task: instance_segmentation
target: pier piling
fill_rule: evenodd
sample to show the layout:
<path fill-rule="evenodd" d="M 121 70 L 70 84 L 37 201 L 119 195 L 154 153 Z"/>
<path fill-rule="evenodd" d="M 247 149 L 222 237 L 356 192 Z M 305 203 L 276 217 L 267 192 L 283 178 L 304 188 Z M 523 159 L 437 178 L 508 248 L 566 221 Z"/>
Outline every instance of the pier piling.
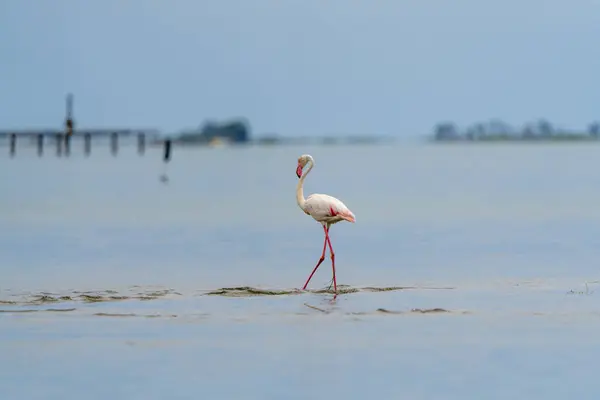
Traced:
<path fill-rule="evenodd" d="M 63 156 L 62 155 L 62 143 L 63 145 L 62 135 L 59 133 L 57 133 L 55 139 L 56 137 L 56 155 L 59 157 Z"/>
<path fill-rule="evenodd" d="M 145 136 L 143 133 L 139 133 L 137 139 L 138 137 L 138 153 L 139 155 L 143 155 L 145 151 Z"/>
<path fill-rule="evenodd" d="M 89 156 L 91 151 L 91 135 L 89 132 L 84 134 L 84 150 L 85 156 Z"/>
<path fill-rule="evenodd" d="M 16 134 L 14 133 L 13 132 L 10 136 L 10 156 L 13 157 L 15 156 L 16 148 Z"/>
<path fill-rule="evenodd" d="M 114 131 L 111 135 L 111 153 L 114 155 L 112 156 L 116 156 L 118 151 L 118 134 L 115 132 Z"/>
<path fill-rule="evenodd" d="M 66 157 L 70 156 L 71 134 L 68 133 L 64 135 L 64 152 Z"/>
<path fill-rule="evenodd" d="M 39 157 L 41 157 L 43 154 L 44 138 L 43 134 L 38 134 L 37 137 L 37 152 Z"/>

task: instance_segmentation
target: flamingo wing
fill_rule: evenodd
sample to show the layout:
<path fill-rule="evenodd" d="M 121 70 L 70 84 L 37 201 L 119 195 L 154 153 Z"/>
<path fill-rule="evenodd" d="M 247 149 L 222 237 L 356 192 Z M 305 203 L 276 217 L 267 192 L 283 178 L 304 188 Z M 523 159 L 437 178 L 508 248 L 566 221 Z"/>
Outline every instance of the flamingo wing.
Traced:
<path fill-rule="evenodd" d="M 310 194 L 306 200 L 305 205 L 305 212 L 313 217 L 316 221 L 326 221 L 333 218 L 339 218 L 351 222 L 355 222 L 355 216 L 342 201 L 332 196 L 321 194 Z"/>

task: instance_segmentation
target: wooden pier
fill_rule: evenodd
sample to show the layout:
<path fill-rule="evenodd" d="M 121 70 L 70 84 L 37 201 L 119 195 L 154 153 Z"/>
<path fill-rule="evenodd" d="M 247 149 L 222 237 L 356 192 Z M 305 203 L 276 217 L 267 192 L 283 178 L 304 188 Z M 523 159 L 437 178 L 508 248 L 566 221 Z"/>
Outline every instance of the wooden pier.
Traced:
<path fill-rule="evenodd" d="M 119 144 L 122 139 L 129 140 L 137 137 L 137 151 L 138 155 L 144 155 L 148 141 L 163 146 L 165 163 L 169 160 L 171 155 L 171 139 L 161 140 L 159 131 L 151 128 L 104 128 L 76 129 L 73 114 L 73 94 L 68 94 L 66 98 L 66 112 L 64 129 L 47 129 L 13 130 L 0 131 L 0 143 L 8 140 L 8 152 L 11 158 L 17 155 L 17 144 L 25 143 L 29 147 L 36 147 L 38 157 L 44 156 L 44 147 L 49 140 L 54 142 L 55 153 L 57 157 L 70 156 L 73 142 L 83 142 L 82 148 L 85 156 L 90 156 L 93 142 L 102 142 L 108 138 L 110 152 L 113 156 L 117 156 L 119 149 Z"/>
<path fill-rule="evenodd" d="M 137 137 L 136 144 L 138 155 L 144 155 L 149 140 L 155 143 L 163 144 L 163 146 L 167 146 L 166 142 L 169 142 L 169 153 L 170 151 L 170 140 L 160 140 L 158 131 L 146 129 L 117 129 L 113 130 L 97 129 L 95 130 L 73 131 L 69 133 L 62 131 L 0 131 L 0 142 L 8 141 L 8 152 L 11 157 L 17 156 L 17 144 L 25 144 L 26 147 L 33 147 L 37 149 L 37 156 L 44 156 L 44 148 L 48 142 L 53 142 L 55 153 L 59 157 L 64 156 L 68 157 L 71 153 L 72 147 L 74 142 L 82 142 L 83 153 L 87 156 L 91 154 L 93 142 L 105 142 L 108 138 L 110 153 L 115 156 L 119 153 L 119 143 L 123 138 L 129 142 L 133 139 Z"/>

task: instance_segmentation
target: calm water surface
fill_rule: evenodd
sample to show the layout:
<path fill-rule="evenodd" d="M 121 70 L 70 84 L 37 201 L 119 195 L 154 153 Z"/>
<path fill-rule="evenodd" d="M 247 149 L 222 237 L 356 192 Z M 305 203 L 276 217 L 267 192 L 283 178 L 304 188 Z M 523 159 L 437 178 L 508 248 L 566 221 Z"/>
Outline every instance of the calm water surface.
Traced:
<path fill-rule="evenodd" d="M 600 233 L 600 176 L 596 168 L 600 147 L 592 145 L 403 145 L 387 146 L 341 146 L 186 149 L 175 148 L 172 161 L 165 167 L 158 149 L 137 157 L 133 147 L 123 147 L 117 158 L 110 156 L 107 146 L 94 147 L 88 159 L 75 149 L 69 159 L 58 159 L 50 151 L 39 160 L 32 149 L 20 149 L 16 158 L 0 157 L 0 353 L 0 390 L 6 399 L 118 398 L 139 399 L 187 398 L 260 399 L 389 396 L 412 399 L 596 398 L 595 364 L 600 355 L 600 309 L 596 295 Z M 341 223 L 331 228 L 339 283 L 355 290 L 332 302 L 329 293 L 298 292 L 320 255 L 323 240 L 321 227 L 298 209 L 295 200 L 295 161 L 302 152 L 312 154 L 317 164 L 306 181 L 305 193 L 326 193 L 341 198 L 357 216 L 357 224 Z M 329 285 L 331 266 L 326 262 L 310 283 L 313 290 Z M 246 285 L 257 291 L 220 291 Z"/>

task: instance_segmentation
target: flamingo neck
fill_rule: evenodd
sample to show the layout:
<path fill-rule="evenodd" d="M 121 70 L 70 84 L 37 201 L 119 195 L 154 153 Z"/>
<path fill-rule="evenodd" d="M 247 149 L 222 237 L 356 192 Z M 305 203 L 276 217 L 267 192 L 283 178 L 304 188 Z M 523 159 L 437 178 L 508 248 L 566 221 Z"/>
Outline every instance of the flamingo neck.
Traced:
<path fill-rule="evenodd" d="M 297 203 L 302 210 L 304 210 L 305 202 L 306 201 L 304 197 L 303 191 L 303 187 L 304 181 L 309 172 L 311 171 L 315 163 L 311 160 L 309 160 L 309 167 L 299 180 L 297 185 L 296 194 Z"/>

